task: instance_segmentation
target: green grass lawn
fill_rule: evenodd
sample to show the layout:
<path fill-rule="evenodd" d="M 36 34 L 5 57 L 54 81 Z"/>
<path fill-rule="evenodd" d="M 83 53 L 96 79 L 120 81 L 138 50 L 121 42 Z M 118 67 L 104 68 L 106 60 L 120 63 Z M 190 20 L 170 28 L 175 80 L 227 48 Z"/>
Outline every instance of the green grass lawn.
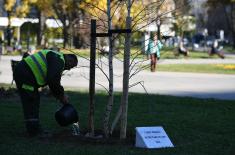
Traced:
<path fill-rule="evenodd" d="M 235 64 L 158 64 L 157 66 L 157 70 L 160 71 L 178 72 L 186 72 L 203 73 L 209 73 L 226 74 L 235 74 Z"/>
<path fill-rule="evenodd" d="M 73 53 L 81 57 L 88 58 L 90 57 L 90 49 L 60 49 L 65 53 Z M 201 58 L 205 59 L 212 58 L 219 58 L 219 57 L 215 55 L 215 56 L 210 57 L 207 52 L 208 51 L 201 51 L 203 52 L 197 51 L 190 51 L 189 58 L 192 59 L 196 59 Z M 175 48 L 163 48 L 161 51 L 161 59 L 168 59 L 183 58 L 183 56 L 176 57 L 174 54 Z M 141 58 L 139 59 L 146 58 L 146 54 L 145 56 L 141 51 L 141 48 L 139 48 L 133 47 L 131 50 L 131 59 L 136 58 Z M 121 49 L 117 50 L 119 51 L 118 53 L 113 56 L 120 59 L 123 59 L 123 55 L 124 51 L 122 47 Z M 17 52 L 14 52 L 5 54 L 6 55 L 18 55 L 21 53 Z M 98 59 L 98 55 L 100 52 L 101 51 L 97 50 L 97 57 Z"/>
<path fill-rule="evenodd" d="M 188 58 L 193 59 L 200 59 L 198 58 L 202 59 L 215 58 L 220 58 L 217 56 L 209 56 L 207 52 L 208 51 L 190 51 L 189 56 Z M 185 57 L 181 55 L 177 57 L 174 55 L 174 51 L 178 49 L 170 48 L 163 48 L 161 51 L 161 59 L 172 59 L 181 58 Z M 131 51 L 131 58 L 136 58 L 137 55 L 137 58 L 146 58 L 146 56 L 142 54 L 139 48 L 132 48 Z M 121 52 L 116 55 L 115 56 L 119 58 L 123 58 L 123 50 L 121 50 L 119 51 Z"/>
<path fill-rule="evenodd" d="M 41 97 L 41 109 L 40 113 L 42 125 L 50 130 L 55 134 L 51 139 L 26 138 L 24 134 L 25 131 L 23 121 L 22 111 L 19 99 L 16 95 L 11 95 L 4 98 L 0 98 L 0 150 L 1 154 L 6 155 L 10 154 L 15 155 L 41 155 L 45 154 L 64 155 L 72 154 L 77 155 L 148 155 L 154 155 L 158 154 L 165 155 L 235 155 L 235 101 L 229 101 L 209 99 L 198 99 L 186 97 L 177 97 L 158 95 L 134 94 L 129 94 L 128 133 L 127 141 L 119 142 L 117 136 L 112 137 L 115 141 L 109 144 L 106 142 L 92 142 L 75 138 L 70 136 L 60 136 L 60 133 L 70 132 L 70 128 L 66 127 L 62 128 L 58 126 L 54 119 L 54 111 L 58 108 L 58 104 L 53 97 Z M 135 131 L 135 127 L 142 126 L 163 126 L 168 135 L 175 146 L 174 148 L 158 149 L 151 150 L 136 148 L 134 147 Z M 89 96 L 87 92 L 67 91 L 71 102 L 78 110 L 80 117 L 81 130 L 85 132 L 87 127 L 88 103 Z M 95 126 L 96 130 L 102 129 L 102 122 L 103 114 L 107 100 L 107 96 L 102 92 L 97 92 L 95 100 Z M 117 110 L 121 96 L 118 92 L 115 96 L 114 112 Z"/>
<path fill-rule="evenodd" d="M 203 51 L 204 52 L 194 51 L 190 51 L 189 54 L 188 58 L 191 59 L 207 59 L 211 58 L 215 59 L 216 58 L 220 58 L 217 56 L 209 56 L 207 52 Z M 164 51 L 164 49 L 161 53 L 161 58 L 164 59 L 172 59 L 181 58 L 185 58 L 183 57 L 185 56 L 181 55 L 177 57 L 174 55 L 172 50 L 168 50 Z"/>
<path fill-rule="evenodd" d="M 224 46 L 223 50 L 228 53 L 232 53 L 230 54 L 234 53 L 233 54 L 235 53 L 235 49 L 231 46 Z"/>
<path fill-rule="evenodd" d="M 217 55 L 209 56 L 207 51 L 189 51 L 189 56 L 187 58 L 190 59 L 220 59 Z M 176 49 L 170 48 L 163 48 L 161 51 L 161 59 L 180 59 L 185 58 L 183 55 L 176 56 L 175 57 L 174 52 Z M 131 53 L 131 59 L 135 58 L 144 59 L 146 58 L 146 55 L 145 55 L 139 51 L 139 49 L 132 48 Z M 123 58 L 123 50 L 121 50 L 121 52 L 114 56 L 121 59 Z M 229 58 L 228 56 L 227 58 Z"/>

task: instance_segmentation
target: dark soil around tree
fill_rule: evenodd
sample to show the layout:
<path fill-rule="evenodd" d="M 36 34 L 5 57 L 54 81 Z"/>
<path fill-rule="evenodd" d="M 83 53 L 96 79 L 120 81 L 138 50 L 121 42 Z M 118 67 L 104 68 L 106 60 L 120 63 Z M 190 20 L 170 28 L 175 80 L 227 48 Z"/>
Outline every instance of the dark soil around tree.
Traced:
<path fill-rule="evenodd" d="M 75 144 L 84 145 L 88 144 L 97 145 L 114 145 L 133 146 L 135 142 L 135 135 L 131 133 L 128 134 L 126 139 L 124 140 L 120 140 L 120 137 L 119 139 L 120 134 L 118 131 L 114 131 L 114 133 L 108 138 L 104 138 L 102 130 L 97 130 L 95 131 L 95 135 L 94 137 L 90 137 L 86 136 L 87 132 L 88 131 L 83 131 L 79 134 L 81 135 L 73 135 L 71 130 L 66 129 L 59 132 L 53 134 L 52 137 L 48 138 L 41 138 L 41 141 L 46 143 L 50 142 L 61 143 L 65 143 L 68 145 L 77 145 Z"/>

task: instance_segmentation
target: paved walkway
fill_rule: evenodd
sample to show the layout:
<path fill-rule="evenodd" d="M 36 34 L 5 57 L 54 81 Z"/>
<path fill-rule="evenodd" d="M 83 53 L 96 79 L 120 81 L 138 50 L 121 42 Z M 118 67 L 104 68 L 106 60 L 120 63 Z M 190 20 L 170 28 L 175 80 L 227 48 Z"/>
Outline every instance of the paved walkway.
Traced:
<path fill-rule="evenodd" d="M 170 72 L 158 72 L 152 73 L 148 71 L 143 71 L 138 74 L 134 76 L 130 80 L 130 84 L 135 84 L 139 82 L 144 85 L 145 89 L 139 84 L 134 87 L 130 87 L 130 92 L 148 93 L 157 94 L 161 94 L 177 96 L 186 96 L 202 98 L 210 98 L 231 100 L 235 100 L 235 75 L 215 74 L 182 73 Z M 88 90 L 89 82 L 89 71 L 88 67 L 89 65 L 89 61 L 83 59 L 79 59 L 79 67 L 68 72 L 62 79 L 62 84 L 66 87 L 72 87 L 78 89 L 84 89 Z M 15 56 L 2 56 L 0 63 L 0 83 L 11 83 L 12 79 L 12 74 L 10 64 L 10 59 L 19 60 L 22 58 L 21 57 Z M 226 63 L 230 63 L 235 64 L 235 59 L 229 58 L 231 59 L 192 59 L 160 60 L 162 64 L 189 63 L 193 64 L 210 63 L 221 64 Z M 122 76 L 123 72 L 122 67 L 122 62 L 115 60 L 114 63 L 114 87 L 115 91 L 122 91 Z M 104 73 L 97 69 L 96 72 L 96 83 L 97 81 L 96 90 L 100 89 L 105 90 L 104 87 L 108 89 L 108 81 Z M 96 62 L 101 66 L 107 69 L 104 69 L 106 74 L 108 75 L 107 68 L 107 61 L 103 61 L 101 62 Z M 149 61 L 144 62 L 149 64 Z"/>

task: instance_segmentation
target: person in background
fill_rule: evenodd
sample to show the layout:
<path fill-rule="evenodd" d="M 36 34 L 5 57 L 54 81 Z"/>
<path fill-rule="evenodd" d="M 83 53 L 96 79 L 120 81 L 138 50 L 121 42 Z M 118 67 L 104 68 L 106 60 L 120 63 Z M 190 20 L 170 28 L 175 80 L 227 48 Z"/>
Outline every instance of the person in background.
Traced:
<path fill-rule="evenodd" d="M 224 59 L 225 58 L 224 53 L 222 50 L 223 48 L 221 45 L 220 47 L 217 39 L 215 39 L 211 47 L 211 49 L 208 53 L 210 57 L 211 56 L 215 54 L 219 56 L 220 58 Z"/>
<path fill-rule="evenodd" d="M 45 132 L 41 129 L 39 119 L 39 115 L 40 95 L 38 89 L 47 85 L 48 85 L 54 97 L 64 104 L 68 104 L 69 102 L 68 97 L 64 93 L 64 89 L 60 82 L 61 80 L 62 72 L 65 70 L 69 70 L 77 65 L 78 61 L 76 55 L 72 54 L 64 54 L 56 51 L 48 50 L 42 50 L 24 58 L 18 63 L 13 72 L 13 76 L 19 93 L 23 109 L 25 125 L 26 125 L 27 132 L 30 137 L 39 135 L 40 136 L 47 136 L 48 133 Z"/>
<path fill-rule="evenodd" d="M 188 49 L 184 47 L 184 44 L 183 39 L 180 39 L 179 44 L 178 53 L 175 55 L 178 56 L 181 54 L 185 55 L 183 56 L 188 56 L 189 54 L 189 53 Z"/>
<path fill-rule="evenodd" d="M 152 33 L 150 35 L 148 46 L 146 53 L 149 57 L 151 61 L 150 65 L 151 71 L 151 72 L 155 72 L 156 68 L 157 60 L 161 59 L 160 58 L 160 51 L 163 46 L 163 45 L 158 38 L 156 34 Z"/>

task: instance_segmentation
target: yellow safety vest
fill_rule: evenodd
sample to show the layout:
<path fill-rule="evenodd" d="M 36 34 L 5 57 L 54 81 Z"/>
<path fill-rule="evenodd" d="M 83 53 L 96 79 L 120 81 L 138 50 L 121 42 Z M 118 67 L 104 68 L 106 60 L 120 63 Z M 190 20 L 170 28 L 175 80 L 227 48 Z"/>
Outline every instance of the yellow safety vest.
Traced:
<path fill-rule="evenodd" d="M 48 52 L 53 52 L 59 55 L 61 59 L 65 62 L 63 54 L 59 52 L 48 50 L 43 50 L 36 53 L 25 58 L 24 57 L 24 61 L 28 64 L 32 71 L 36 79 L 38 85 L 41 86 L 45 85 L 46 84 L 47 72 L 47 61 L 46 56 Z"/>

